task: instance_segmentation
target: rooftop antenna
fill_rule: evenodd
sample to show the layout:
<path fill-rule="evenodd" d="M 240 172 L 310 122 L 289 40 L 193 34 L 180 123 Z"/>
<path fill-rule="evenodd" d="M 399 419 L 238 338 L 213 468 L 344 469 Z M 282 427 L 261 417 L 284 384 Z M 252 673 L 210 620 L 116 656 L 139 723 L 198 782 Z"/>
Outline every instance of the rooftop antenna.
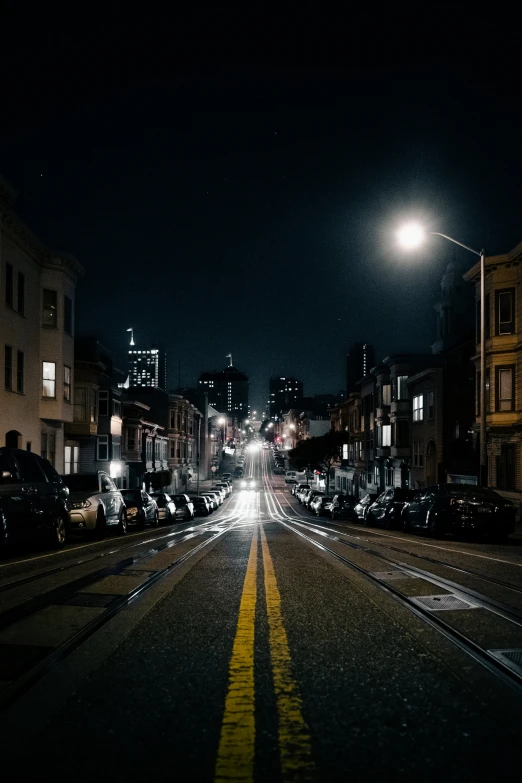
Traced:
<path fill-rule="evenodd" d="M 128 328 L 126 331 L 131 333 L 130 345 L 132 346 L 136 345 L 135 344 L 133 337 L 133 328 L 131 327 L 132 328 Z"/>
<path fill-rule="evenodd" d="M 229 367 L 231 367 L 233 366 L 232 361 L 232 354 L 230 353 L 225 357 L 228 358 L 230 360 L 229 363 Z"/>

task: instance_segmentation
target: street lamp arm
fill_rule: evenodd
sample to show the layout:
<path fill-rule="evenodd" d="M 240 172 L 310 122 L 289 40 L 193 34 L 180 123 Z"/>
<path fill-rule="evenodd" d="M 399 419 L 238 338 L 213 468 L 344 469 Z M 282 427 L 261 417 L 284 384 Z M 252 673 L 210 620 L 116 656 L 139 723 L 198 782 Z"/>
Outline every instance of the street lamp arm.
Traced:
<path fill-rule="evenodd" d="M 449 236 L 439 232 L 427 232 L 431 235 L 434 235 L 442 237 L 467 250 L 480 257 L 483 255 L 484 251 L 479 252 L 472 248 L 456 240 Z"/>

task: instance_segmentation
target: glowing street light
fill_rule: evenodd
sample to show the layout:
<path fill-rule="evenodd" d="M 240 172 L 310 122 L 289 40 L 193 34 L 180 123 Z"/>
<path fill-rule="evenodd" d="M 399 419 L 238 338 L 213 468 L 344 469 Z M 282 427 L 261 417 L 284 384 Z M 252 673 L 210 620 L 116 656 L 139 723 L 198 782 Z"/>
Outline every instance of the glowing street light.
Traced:
<path fill-rule="evenodd" d="M 427 236 L 439 236 L 459 246 L 480 257 L 480 376 L 481 380 L 480 385 L 480 470 L 479 483 L 483 486 L 487 485 L 486 413 L 485 409 L 486 387 L 485 354 L 485 252 L 482 248 L 480 252 L 440 232 L 426 232 L 420 224 L 410 222 L 401 227 L 397 233 L 397 238 L 400 245 L 408 249 L 412 249 L 421 245 Z"/>

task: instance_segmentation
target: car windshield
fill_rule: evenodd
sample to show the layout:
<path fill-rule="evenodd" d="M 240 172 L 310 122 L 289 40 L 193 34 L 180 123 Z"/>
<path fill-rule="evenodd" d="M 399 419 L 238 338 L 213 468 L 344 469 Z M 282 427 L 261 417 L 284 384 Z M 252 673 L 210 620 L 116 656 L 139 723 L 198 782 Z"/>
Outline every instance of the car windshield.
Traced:
<path fill-rule="evenodd" d="M 62 477 L 64 482 L 71 491 L 82 491 L 99 492 L 98 474 L 69 474 Z"/>
<path fill-rule="evenodd" d="M 135 503 L 141 501 L 141 490 L 123 490 L 122 493 L 124 500 L 128 502 L 133 502 Z"/>

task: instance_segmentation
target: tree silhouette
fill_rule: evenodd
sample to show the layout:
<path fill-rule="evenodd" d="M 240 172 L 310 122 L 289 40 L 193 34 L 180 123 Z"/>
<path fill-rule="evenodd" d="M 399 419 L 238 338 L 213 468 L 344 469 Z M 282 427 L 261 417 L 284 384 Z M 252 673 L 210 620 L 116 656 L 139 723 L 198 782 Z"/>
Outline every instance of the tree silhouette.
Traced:
<path fill-rule="evenodd" d="M 300 441 L 295 448 L 289 451 L 289 458 L 292 465 L 299 470 L 307 469 L 312 471 L 319 470 L 326 474 L 326 492 L 329 492 L 330 472 L 331 465 L 340 459 L 341 455 L 342 445 L 348 442 L 348 437 L 347 433 L 334 431 L 330 431 L 324 435 Z"/>

